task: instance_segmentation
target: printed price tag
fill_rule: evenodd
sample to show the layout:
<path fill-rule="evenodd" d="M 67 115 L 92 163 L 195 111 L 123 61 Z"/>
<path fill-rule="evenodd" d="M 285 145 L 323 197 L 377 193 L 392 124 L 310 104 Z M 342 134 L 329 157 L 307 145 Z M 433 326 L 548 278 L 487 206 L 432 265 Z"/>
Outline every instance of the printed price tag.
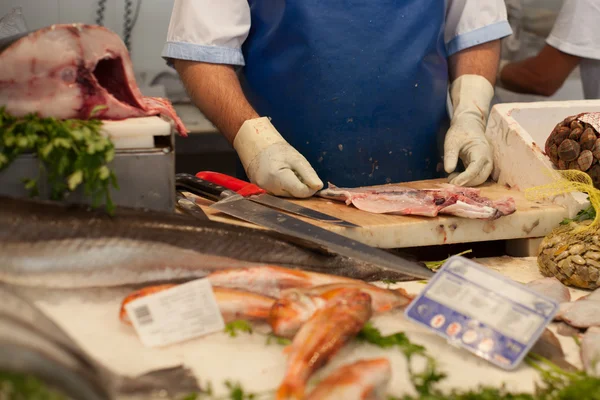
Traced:
<path fill-rule="evenodd" d="M 208 279 L 199 279 L 147 296 L 139 298 L 128 303 L 125 307 L 127 314 L 144 345 L 150 347 L 163 346 L 223 330 L 225 325 L 210 283 Z"/>
<path fill-rule="evenodd" d="M 439 270 L 416 299 L 413 300 L 405 312 L 406 317 L 445 338 L 452 344 L 467 350 L 503 369 L 510 370 L 518 366 L 558 311 L 559 305 L 555 301 L 537 293 L 523 285 L 513 281 L 464 257 L 454 256 L 449 259 Z"/>

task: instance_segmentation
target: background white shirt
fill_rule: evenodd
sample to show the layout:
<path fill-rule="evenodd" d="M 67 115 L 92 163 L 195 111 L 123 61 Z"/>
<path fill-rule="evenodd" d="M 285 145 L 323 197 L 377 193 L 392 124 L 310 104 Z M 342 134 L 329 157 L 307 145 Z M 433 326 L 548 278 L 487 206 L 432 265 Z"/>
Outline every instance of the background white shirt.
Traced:
<path fill-rule="evenodd" d="M 197 61 L 244 66 L 244 59 L 241 48 L 249 33 L 251 20 L 248 0 L 175 0 L 168 31 L 167 40 L 162 54 L 164 58 L 173 58 Z M 506 8 L 503 0 L 445 0 L 446 10 L 446 22 L 444 34 L 448 54 L 451 55 L 461 50 L 510 35 L 512 31 L 507 20 Z"/>
<path fill-rule="evenodd" d="M 585 99 L 600 99 L 600 0 L 566 0 L 558 16 L 553 29 L 546 42 L 550 45 L 565 53 L 584 58 L 580 63 L 581 76 Z"/>

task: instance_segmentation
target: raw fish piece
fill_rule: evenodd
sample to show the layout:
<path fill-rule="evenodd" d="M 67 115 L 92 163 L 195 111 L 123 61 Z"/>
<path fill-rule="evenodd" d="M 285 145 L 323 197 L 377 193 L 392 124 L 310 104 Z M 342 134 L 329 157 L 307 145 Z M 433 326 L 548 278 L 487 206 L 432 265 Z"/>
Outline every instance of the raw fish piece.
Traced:
<path fill-rule="evenodd" d="M 545 278 L 541 278 L 530 282 L 526 284 L 526 286 L 539 293 L 554 300 L 560 304 L 561 303 L 570 302 L 571 298 L 570 292 L 568 288 L 564 285 L 555 277 L 547 277 Z"/>
<path fill-rule="evenodd" d="M 600 327 L 591 327 L 585 333 L 581 341 L 581 356 L 585 371 L 590 375 L 600 377 Z"/>
<path fill-rule="evenodd" d="M 306 398 L 306 400 L 385 400 L 387 388 L 392 375 L 391 364 L 387 359 L 383 358 L 378 359 L 362 360 L 340 367 L 333 372 L 322 381 L 318 385 Z"/>
<path fill-rule="evenodd" d="M 187 136 L 187 130 L 168 100 L 143 96 L 136 83 L 132 63 L 126 47 L 117 34 L 101 26 L 78 24 L 57 24 L 21 35 L 17 35 L 0 40 L 0 107 L 5 106 L 7 112 L 17 117 L 32 113 L 44 117 L 88 119 L 92 117 L 100 119 L 112 120 L 159 115 L 171 120 L 181 135 Z"/>
<path fill-rule="evenodd" d="M 258 267 L 227 269 L 213 272 L 207 276 L 213 286 L 226 287 L 257 293 L 267 296 L 279 298 L 282 292 L 288 289 L 303 288 L 332 284 L 353 284 L 364 283 L 363 281 L 339 276 L 298 270 L 274 266 L 256 266 Z"/>
<path fill-rule="evenodd" d="M 309 318 L 319 309 L 324 307 L 328 300 L 349 289 L 358 289 L 370 295 L 372 300 L 372 309 L 375 314 L 383 313 L 398 308 L 407 306 L 413 298 L 403 289 L 397 289 L 393 290 L 381 288 L 367 283 L 359 282 L 357 283 L 348 283 L 332 284 L 308 288 L 289 289 L 282 292 L 281 296 L 272 307 L 268 321 L 274 334 L 281 337 L 292 338 Z"/>
<path fill-rule="evenodd" d="M 324 365 L 350 340 L 355 337 L 372 315 L 371 304 L 371 299 L 369 295 L 357 289 L 348 289 L 330 300 L 325 307 L 317 311 L 302 327 L 295 337 L 292 343 L 286 350 L 288 357 L 286 372 L 282 383 L 276 393 L 275 400 L 303 400 L 305 395 L 305 388 L 308 380 L 314 372 Z"/>
<path fill-rule="evenodd" d="M 375 187 L 351 188 L 339 188 L 329 182 L 329 187 L 316 193 L 321 197 L 344 202 L 348 205 L 352 204 L 358 209 L 373 213 L 388 213 L 404 215 L 416 215 L 430 217 L 434 217 L 440 214 L 444 214 L 473 219 L 487 219 L 492 220 L 514 213 L 516 209 L 514 199 L 510 198 L 493 201 L 481 196 L 479 189 L 471 188 L 463 188 L 455 185 L 445 184 L 436 189 L 413 189 L 398 185 L 387 185 Z"/>
<path fill-rule="evenodd" d="M 576 301 L 586 300 L 589 300 L 600 301 L 600 289 L 597 289 L 587 295 L 583 296 Z"/>
<path fill-rule="evenodd" d="M 577 328 L 588 328 L 594 326 L 600 326 L 600 301 L 588 300 L 582 300 L 569 303 L 565 303 L 569 305 L 562 308 L 557 315 L 557 319 L 564 321 L 570 325 Z"/>
<path fill-rule="evenodd" d="M 564 322 L 558 322 L 556 326 L 557 326 L 557 333 L 562 336 L 571 337 L 575 337 L 579 336 L 582 332 L 581 330 L 571 326 Z"/>
<path fill-rule="evenodd" d="M 566 361 L 565 355 L 559 340 L 553 333 L 553 332 L 546 328 L 534 346 L 532 347 L 530 351 L 549 360 L 561 368 L 567 371 L 577 371 L 576 367 Z"/>

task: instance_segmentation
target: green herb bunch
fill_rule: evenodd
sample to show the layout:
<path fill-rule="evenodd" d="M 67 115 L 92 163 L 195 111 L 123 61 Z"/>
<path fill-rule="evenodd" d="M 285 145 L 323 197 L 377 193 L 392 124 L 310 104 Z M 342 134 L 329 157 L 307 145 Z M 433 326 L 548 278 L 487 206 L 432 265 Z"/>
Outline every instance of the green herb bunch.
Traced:
<path fill-rule="evenodd" d="M 40 175 L 46 171 L 51 200 L 63 200 L 68 193 L 83 185 L 86 195 L 91 197 L 93 206 L 98 206 L 103 200 L 109 212 L 115 208 L 110 195 L 110 187 L 118 188 L 116 176 L 107 165 L 114 159 L 115 150 L 111 140 L 100 133 L 101 121 L 92 119 L 88 120 L 59 120 L 55 118 L 42 118 L 32 114 L 19 118 L 10 116 L 2 106 L 0 110 L 0 171 L 5 170 L 20 154 L 33 153 L 40 160 Z M 31 196 L 39 195 L 39 176 L 25 179 L 24 183 Z"/>

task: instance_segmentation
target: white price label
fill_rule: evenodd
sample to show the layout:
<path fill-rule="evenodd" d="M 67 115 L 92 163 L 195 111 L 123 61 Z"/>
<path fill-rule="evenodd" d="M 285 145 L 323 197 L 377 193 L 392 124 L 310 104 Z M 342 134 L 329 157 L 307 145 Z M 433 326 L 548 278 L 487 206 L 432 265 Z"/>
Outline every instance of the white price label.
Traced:
<path fill-rule="evenodd" d="M 225 324 L 208 279 L 199 279 L 164 290 L 132 301 L 125 306 L 128 316 L 144 345 L 150 347 L 158 347 L 180 342 L 196 337 L 224 330 Z"/>

